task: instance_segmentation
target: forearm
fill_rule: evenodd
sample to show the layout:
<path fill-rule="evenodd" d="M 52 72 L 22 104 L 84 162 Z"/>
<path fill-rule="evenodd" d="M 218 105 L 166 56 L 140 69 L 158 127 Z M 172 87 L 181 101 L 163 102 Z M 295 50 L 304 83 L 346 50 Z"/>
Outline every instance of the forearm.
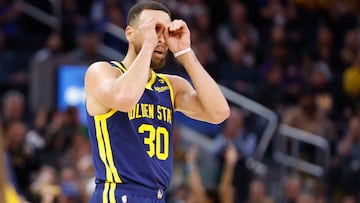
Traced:
<path fill-rule="evenodd" d="M 190 171 L 189 172 L 189 185 L 191 189 L 191 192 L 196 195 L 197 198 L 202 198 L 205 194 L 205 190 L 202 184 L 201 178 L 198 167 L 197 166 L 192 164 L 190 167 L 191 167 Z"/>
<path fill-rule="evenodd" d="M 226 164 L 223 170 L 219 186 L 219 194 L 221 201 L 221 202 L 225 203 L 230 202 L 228 203 L 233 202 L 233 190 L 232 183 L 234 171 L 234 166 L 227 164 Z"/>
<path fill-rule="evenodd" d="M 147 82 L 149 78 L 150 67 L 151 57 L 153 51 L 144 44 L 135 60 L 128 66 L 126 72 L 116 79 L 112 85 L 112 92 L 119 97 L 123 106 L 122 110 L 127 111 L 131 110 L 134 105 L 138 102 L 144 91 Z"/>
<path fill-rule="evenodd" d="M 220 123 L 228 117 L 229 112 L 229 108 L 226 100 L 217 84 L 206 71 L 200 63 L 197 58 L 193 51 L 177 57 L 177 58 L 181 63 L 184 67 L 190 77 L 195 89 L 198 100 L 199 100 L 204 112 L 211 119 L 216 123 Z"/>
<path fill-rule="evenodd" d="M 220 187 L 221 187 L 228 189 L 232 187 L 232 183 L 234 171 L 234 166 L 229 164 L 225 164 L 225 166 L 222 173 L 220 183 Z"/>

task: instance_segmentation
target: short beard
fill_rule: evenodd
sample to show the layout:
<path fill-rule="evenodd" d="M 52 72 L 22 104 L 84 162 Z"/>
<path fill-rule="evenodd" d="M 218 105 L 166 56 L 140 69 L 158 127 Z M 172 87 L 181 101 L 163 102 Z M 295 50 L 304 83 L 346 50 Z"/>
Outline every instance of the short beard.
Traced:
<path fill-rule="evenodd" d="M 156 60 L 152 59 L 154 58 L 151 59 L 150 68 L 153 70 L 158 70 L 162 68 L 165 64 L 167 56 L 167 54 L 166 52 L 164 58 Z M 139 53 L 141 49 L 141 45 L 139 46 L 135 45 L 135 51 L 138 56 L 138 52 Z"/>
<path fill-rule="evenodd" d="M 162 68 L 165 64 L 165 61 L 166 57 L 163 58 L 159 60 L 155 61 L 152 59 L 151 58 L 151 62 L 150 67 L 154 70 L 158 70 Z"/>

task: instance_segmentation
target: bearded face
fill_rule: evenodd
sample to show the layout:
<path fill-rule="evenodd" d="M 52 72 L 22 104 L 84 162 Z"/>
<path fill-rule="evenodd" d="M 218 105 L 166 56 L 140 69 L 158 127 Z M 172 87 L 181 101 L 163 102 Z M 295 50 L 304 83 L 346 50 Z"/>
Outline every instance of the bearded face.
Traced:
<path fill-rule="evenodd" d="M 143 39 L 142 35 L 144 35 L 139 27 L 150 18 L 151 19 L 155 19 L 157 22 L 155 29 L 158 40 L 157 46 L 154 49 L 152 54 L 150 68 L 156 70 L 162 68 L 165 64 L 168 49 L 165 38 L 165 32 L 168 28 L 165 26 L 172 22 L 171 21 L 169 14 L 163 11 L 158 10 L 144 9 L 141 13 L 133 22 L 130 26 L 133 30 L 134 35 L 131 41 L 134 48 L 135 54 L 138 55 L 140 51 L 143 44 Z"/>
<path fill-rule="evenodd" d="M 162 68 L 165 64 L 166 55 L 166 53 L 164 57 L 160 59 L 156 59 L 152 58 L 151 63 L 151 65 L 150 65 L 153 70 L 157 70 Z"/>
<path fill-rule="evenodd" d="M 160 46 L 155 48 L 153 53 L 152 56 L 150 67 L 154 70 L 156 70 L 160 69 L 165 65 L 167 54 L 167 48 L 165 48 Z M 136 54 L 139 54 L 140 50 L 141 50 L 142 44 L 138 43 L 134 43 L 136 44 L 134 45 Z"/>

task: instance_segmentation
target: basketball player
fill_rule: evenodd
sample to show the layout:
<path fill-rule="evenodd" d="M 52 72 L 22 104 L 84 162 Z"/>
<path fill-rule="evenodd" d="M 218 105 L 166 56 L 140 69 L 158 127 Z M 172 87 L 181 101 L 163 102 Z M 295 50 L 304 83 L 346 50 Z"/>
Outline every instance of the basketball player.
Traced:
<path fill-rule="evenodd" d="M 172 177 L 173 152 L 172 136 L 174 121 L 174 111 L 180 111 L 192 118 L 213 123 L 221 123 L 229 116 L 229 108 L 226 100 L 215 82 L 206 72 L 190 47 L 190 32 L 184 20 L 171 20 L 170 11 L 162 4 L 151 1 L 135 4 L 129 11 L 125 33 L 128 41 L 128 52 L 122 61 L 102 62 L 96 62 L 88 68 L 85 78 L 86 104 L 88 115 L 88 121 L 96 179 L 96 188 L 90 202 L 95 203 L 127 203 L 144 203 L 165 202 L 164 192 L 169 185 Z M 161 68 L 164 64 L 168 51 L 172 52 L 177 59 L 184 67 L 192 80 L 194 89 L 186 79 L 173 75 L 157 74 L 153 71 Z"/>

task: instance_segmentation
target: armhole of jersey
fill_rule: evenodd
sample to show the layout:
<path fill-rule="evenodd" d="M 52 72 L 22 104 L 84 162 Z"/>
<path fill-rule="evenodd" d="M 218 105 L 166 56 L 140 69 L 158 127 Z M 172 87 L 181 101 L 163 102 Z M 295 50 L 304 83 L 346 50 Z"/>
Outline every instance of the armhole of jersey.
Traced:
<path fill-rule="evenodd" d="M 175 108 L 174 101 L 175 103 L 174 98 L 174 91 L 172 86 L 168 78 L 163 74 L 157 74 L 158 76 L 166 82 L 169 87 L 171 100 L 172 102 L 173 108 Z"/>
<path fill-rule="evenodd" d="M 116 109 L 112 109 L 108 112 L 103 114 L 94 115 L 93 117 L 97 119 L 105 119 L 105 120 L 113 115 L 117 110 Z"/>
<path fill-rule="evenodd" d="M 123 65 L 123 64 L 117 61 L 110 61 L 109 63 L 113 66 L 117 68 L 123 73 L 127 70 L 126 69 Z"/>
<path fill-rule="evenodd" d="M 106 113 L 97 115 L 93 115 L 93 118 L 96 119 L 106 119 L 112 116 L 117 110 L 115 109 L 110 109 L 110 111 Z M 123 73 L 127 70 L 126 69 L 123 64 L 116 61 L 110 61 L 109 64 L 116 68 Z"/>

